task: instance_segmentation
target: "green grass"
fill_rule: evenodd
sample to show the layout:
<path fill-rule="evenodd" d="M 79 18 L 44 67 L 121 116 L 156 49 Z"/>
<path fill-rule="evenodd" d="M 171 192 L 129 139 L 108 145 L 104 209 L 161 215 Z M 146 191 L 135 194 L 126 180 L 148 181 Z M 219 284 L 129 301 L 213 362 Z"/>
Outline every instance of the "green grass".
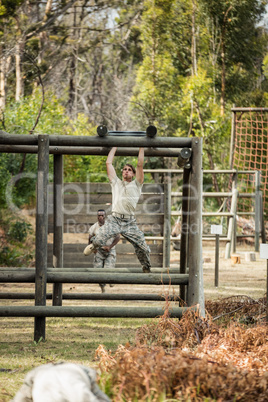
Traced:
<path fill-rule="evenodd" d="M 52 362 L 65 361 L 78 363 L 95 368 L 97 368 L 97 361 L 94 360 L 95 351 L 100 344 L 105 345 L 107 349 L 115 351 L 119 344 L 132 343 L 135 335 L 136 329 L 142 325 L 150 323 L 152 319 L 102 318 L 47 318 L 46 323 L 46 341 L 42 341 L 37 343 L 33 341 L 34 331 L 34 318 L 0 318 L 0 401 L 3 402 L 9 401 L 16 393 L 20 387 L 27 372 L 36 366 Z"/>

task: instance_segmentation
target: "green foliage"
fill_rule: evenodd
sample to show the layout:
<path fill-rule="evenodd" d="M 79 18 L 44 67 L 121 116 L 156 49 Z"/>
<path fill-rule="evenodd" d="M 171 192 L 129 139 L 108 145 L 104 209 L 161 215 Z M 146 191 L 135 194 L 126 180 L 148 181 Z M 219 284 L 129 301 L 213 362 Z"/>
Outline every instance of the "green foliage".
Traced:
<path fill-rule="evenodd" d="M 32 225 L 24 221 L 15 221 L 15 222 L 11 224 L 9 229 L 8 234 L 7 232 L 9 238 L 12 239 L 22 242 L 25 240 L 28 234 L 28 233 L 32 233 Z"/>
<path fill-rule="evenodd" d="M 266 106 L 268 99 L 268 80 L 262 80 L 262 61 L 264 74 L 267 78 L 267 35 L 262 28 L 257 26 L 268 2 L 267 0 L 202 0 L 198 1 L 180 0 L 129 0 L 110 4 L 96 2 L 94 10 L 86 5 L 81 13 L 77 10 L 77 19 L 81 26 L 81 32 L 70 30 L 71 19 L 64 14 L 47 26 L 45 36 L 22 37 L 15 24 L 24 32 L 29 34 L 42 24 L 44 8 L 33 9 L 25 13 L 20 0 L 3 0 L 0 9 L 3 56 L 11 54 L 10 67 L 6 74 L 7 102 L 0 129 L 13 134 L 27 134 L 33 129 L 42 103 L 42 94 L 38 82 L 41 74 L 45 92 L 45 98 L 40 117 L 33 134 L 66 135 L 96 135 L 96 126 L 105 122 L 110 129 L 123 129 L 124 124 L 129 126 L 125 129 L 142 129 L 152 123 L 158 127 L 158 136 L 201 136 L 204 140 L 204 167 L 227 167 L 231 117 L 230 110 L 234 103 L 238 106 Z M 65 155 L 64 160 L 64 181 L 107 181 L 105 157 Z M 26 175 L 13 185 L 12 200 L 17 207 L 32 202 L 35 192 L 35 179 L 31 176 L 37 170 L 37 157 L 27 154 L 23 171 Z M 23 155 L 0 156 L 0 201 L 3 206 L 7 205 L 6 190 L 21 170 Z M 24 96 L 19 102 L 14 102 L 16 82 L 13 50 L 21 38 L 21 68 Z M 157 164 L 151 157 L 145 167 L 163 167 L 166 161 L 157 157 Z M 116 158 L 115 163 L 118 172 L 129 158 Z M 224 74 L 225 117 L 220 107 Z M 117 24 L 117 29 L 108 30 L 111 23 Z M 89 22 L 95 31 L 84 29 Z M 107 24 L 107 16 L 112 9 L 113 15 Z M 49 171 L 52 173 L 52 156 Z M 223 50 L 225 61 L 223 70 Z"/>
<path fill-rule="evenodd" d="M 231 0 L 227 1 L 221 0 L 200 0 L 200 11 L 209 28 L 208 33 L 211 38 L 209 48 L 210 57 L 213 62 L 215 71 L 215 87 L 221 92 L 221 84 L 222 74 L 225 74 L 225 90 L 226 100 L 230 102 L 245 106 L 259 106 L 254 103 L 249 105 L 247 101 L 250 93 L 255 91 L 258 84 L 256 76 L 260 74 L 261 62 L 265 54 L 267 42 L 267 34 L 260 30 L 257 25 L 265 11 L 265 5 L 267 5 L 267 0 L 262 1 L 254 0 Z M 225 68 L 223 73 L 222 68 L 223 58 L 224 57 Z"/>
<path fill-rule="evenodd" d="M 12 103 L 8 103 L 5 112 L 4 122 L 2 120 L 2 126 L 4 130 L 11 134 L 27 134 L 31 133 L 37 119 L 40 107 L 42 106 L 41 114 L 36 128 L 33 134 L 43 134 L 54 135 L 67 134 L 71 132 L 69 122 L 66 116 L 65 110 L 56 97 L 56 96 L 51 93 L 46 93 L 43 106 L 42 105 L 42 94 L 40 88 L 32 93 L 32 95 L 21 99 L 21 101 Z"/>
<path fill-rule="evenodd" d="M 23 171 L 21 171 L 22 163 L 24 156 L 21 154 L 0 154 L 0 200 L 2 207 L 20 207 L 33 201 L 35 197 L 36 189 L 37 167 L 37 155 L 33 154 L 27 154 Z M 79 114 L 75 121 L 70 121 L 66 116 L 65 109 L 53 94 L 47 94 L 44 103 L 39 121 L 34 134 L 62 135 L 65 134 L 91 136 L 96 134 L 96 127 L 92 127 L 84 115 Z M 28 133 L 34 125 L 42 100 L 41 92 L 37 90 L 29 97 L 25 98 L 20 102 L 8 104 L 5 113 L 5 120 L 1 122 L 3 127 L 8 133 L 20 135 Z M 99 172 L 102 173 L 106 172 L 105 167 L 105 157 L 101 158 L 96 156 L 86 156 L 66 155 L 64 160 L 65 168 L 65 181 L 87 181 L 90 175 L 90 181 L 106 181 L 103 175 L 95 175 Z M 53 156 L 50 154 L 50 164 L 49 168 L 50 174 L 53 174 Z"/>
<path fill-rule="evenodd" d="M 22 4 L 24 0 L 1 0 L 0 9 L 0 21 L 2 17 L 3 18 L 8 18 L 14 16 L 18 7 Z"/>
<path fill-rule="evenodd" d="M 105 163 L 106 161 L 106 157 L 95 156 L 91 156 L 77 155 L 79 156 L 71 155 L 66 155 L 64 159 L 64 178 L 65 182 L 99 182 L 103 182 L 107 181 L 106 167 Z"/>
<path fill-rule="evenodd" d="M 263 63 L 263 73 L 267 80 L 268 80 L 268 53 L 267 53 L 264 58 Z"/>
<path fill-rule="evenodd" d="M 0 264 L 2 264 L 4 266 L 15 266 L 19 265 L 17 263 L 20 257 L 20 253 L 17 251 L 7 246 L 4 246 L 1 251 L 0 256 Z"/>
<path fill-rule="evenodd" d="M 143 43 L 143 62 L 138 71 L 134 93 L 132 99 L 134 106 L 133 108 L 136 115 L 144 124 L 153 123 L 158 126 L 158 135 L 170 135 L 172 130 L 171 122 L 175 112 L 178 107 L 178 95 L 180 83 L 180 79 L 173 64 L 172 56 L 174 48 L 171 34 L 175 16 L 173 8 L 173 2 L 163 1 L 159 1 L 153 2 L 149 0 L 144 3 L 145 10 L 143 14 L 141 28 Z"/>
<path fill-rule="evenodd" d="M 85 182 L 89 181 L 94 182 L 103 182 L 107 180 L 106 169 L 106 157 L 87 155 L 65 155 L 64 160 L 64 178 L 65 182 Z M 97 127 L 94 127 L 89 124 L 87 119 L 85 115 L 79 114 L 76 120 L 71 122 L 72 126 L 72 135 L 87 136 L 95 136 Z"/>
<path fill-rule="evenodd" d="M 1 208 L 0 213 L 1 228 L 0 243 L 0 263 L 4 266 L 19 266 L 17 267 L 28 265 L 32 261 L 34 253 L 34 243 L 33 230 L 31 224 L 23 219 L 18 217 L 18 215 L 11 213 L 9 210 Z"/>
<path fill-rule="evenodd" d="M 25 162 L 25 169 L 24 173 L 19 174 L 23 158 L 23 155 L 19 154 L 6 154 L 2 153 L 0 156 L 0 200 L 2 209 L 9 206 L 13 209 L 13 204 L 16 208 L 29 203 L 35 196 L 36 170 L 37 172 L 37 159 L 36 155 L 27 155 Z"/>

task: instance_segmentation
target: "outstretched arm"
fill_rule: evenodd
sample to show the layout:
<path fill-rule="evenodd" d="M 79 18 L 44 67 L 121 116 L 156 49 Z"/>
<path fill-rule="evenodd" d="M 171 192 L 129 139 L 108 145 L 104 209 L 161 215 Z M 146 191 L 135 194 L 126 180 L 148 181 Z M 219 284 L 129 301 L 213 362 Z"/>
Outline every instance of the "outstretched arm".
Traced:
<path fill-rule="evenodd" d="M 144 148 L 140 148 L 139 151 L 137 166 L 136 171 L 136 178 L 139 183 L 142 184 L 144 180 L 143 164 L 144 162 Z"/>
<path fill-rule="evenodd" d="M 110 151 L 107 158 L 106 163 L 107 173 L 109 181 L 113 181 L 111 180 L 116 177 L 116 172 L 112 164 L 113 162 L 114 157 L 117 149 L 117 147 L 113 147 Z"/>

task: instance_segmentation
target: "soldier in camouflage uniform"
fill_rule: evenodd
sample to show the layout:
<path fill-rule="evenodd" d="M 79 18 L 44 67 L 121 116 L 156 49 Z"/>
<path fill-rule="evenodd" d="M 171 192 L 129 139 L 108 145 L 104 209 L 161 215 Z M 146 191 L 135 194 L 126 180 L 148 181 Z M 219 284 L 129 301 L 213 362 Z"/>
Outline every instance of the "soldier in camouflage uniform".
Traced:
<path fill-rule="evenodd" d="M 117 235 L 107 240 L 105 246 L 100 247 L 95 251 L 93 265 L 94 268 L 115 268 L 116 258 L 116 254 L 115 245 L 119 242 L 120 238 L 120 234 Z M 105 210 L 99 209 L 97 212 L 97 219 L 98 219 L 96 223 L 90 227 L 89 231 L 89 235 L 88 244 L 92 243 L 99 231 L 101 227 L 105 224 L 106 214 Z M 103 294 L 105 291 L 105 284 L 100 282 L 100 286 Z M 112 286 L 114 285 L 109 285 Z"/>
<path fill-rule="evenodd" d="M 150 257 L 150 251 L 149 246 L 145 243 L 144 233 L 138 228 L 134 214 L 141 192 L 142 186 L 144 179 L 143 165 L 144 159 L 144 148 L 139 149 L 138 161 L 136 170 L 132 165 L 126 164 L 122 171 L 122 181 L 118 178 L 112 163 L 116 152 L 116 146 L 109 152 L 106 163 L 108 177 L 112 188 L 112 214 L 107 219 L 104 226 L 101 227 L 97 235 L 93 240 L 92 252 L 97 248 L 104 246 L 109 238 L 113 237 L 120 234 L 130 242 L 134 247 L 137 256 L 142 266 L 143 272 L 149 273 L 151 268 Z"/>

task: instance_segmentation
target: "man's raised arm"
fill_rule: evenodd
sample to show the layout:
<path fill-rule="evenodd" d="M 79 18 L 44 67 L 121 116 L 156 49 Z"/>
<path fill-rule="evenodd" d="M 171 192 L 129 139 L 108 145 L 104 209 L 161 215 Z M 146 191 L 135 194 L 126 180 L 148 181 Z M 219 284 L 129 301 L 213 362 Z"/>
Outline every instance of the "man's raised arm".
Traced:
<path fill-rule="evenodd" d="M 137 165 L 136 172 L 136 178 L 139 183 L 142 184 L 144 180 L 143 164 L 144 162 L 144 148 L 139 148 L 139 152 Z"/>
<path fill-rule="evenodd" d="M 117 149 L 117 147 L 113 147 L 110 151 L 107 157 L 106 164 L 107 173 L 109 181 L 113 181 L 111 180 L 116 177 L 116 172 L 112 164 L 113 162 L 114 157 Z"/>

